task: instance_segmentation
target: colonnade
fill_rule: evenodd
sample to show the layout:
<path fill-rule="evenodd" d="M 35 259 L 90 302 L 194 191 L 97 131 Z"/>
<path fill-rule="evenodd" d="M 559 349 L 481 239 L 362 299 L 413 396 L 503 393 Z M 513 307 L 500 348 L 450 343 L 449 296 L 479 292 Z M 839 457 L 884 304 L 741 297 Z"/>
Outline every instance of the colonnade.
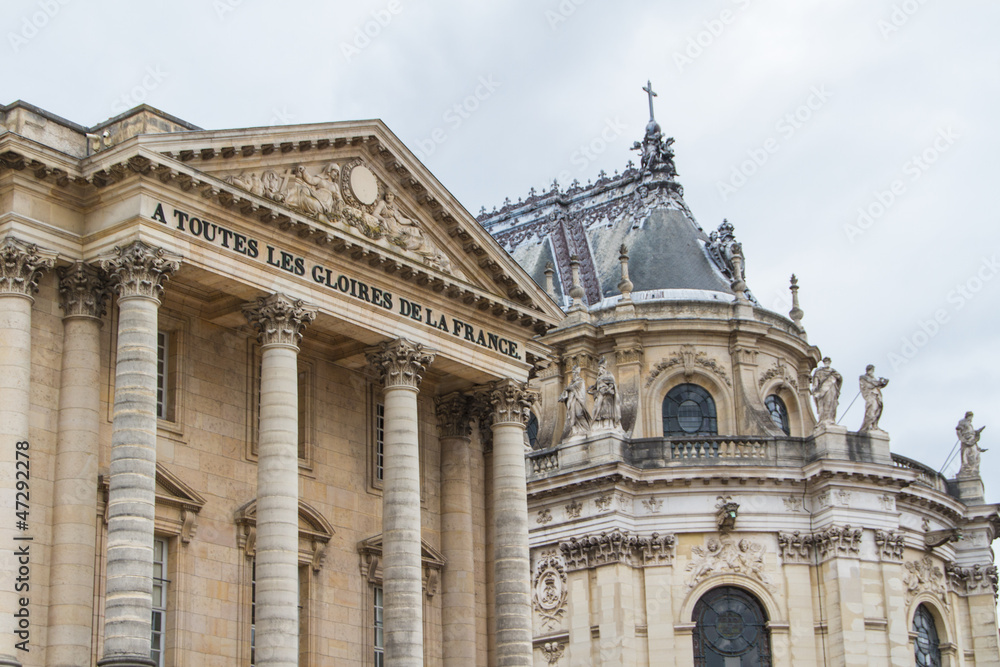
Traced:
<path fill-rule="evenodd" d="M 150 654 L 155 504 L 157 407 L 157 315 L 165 282 L 179 269 L 180 259 L 138 240 L 120 248 L 96 266 L 80 263 L 58 270 L 64 327 L 53 508 L 50 582 L 59 592 L 48 607 L 48 666 L 89 664 L 93 621 L 99 415 L 100 328 L 111 288 L 117 293 L 118 321 L 107 516 L 106 593 L 101 667 L 155 667 Z M 443 575 L 444 665 L 473 665 L 476 658 L 474 529 L 471 511 L 470 422 L 478 411 L 492 425 L 495 571 L 496 665 L 532 665 L 527 508 L 523 438 L 524 420 L 533 397 L 522 382 L 507 379 L 437 400 L 442 452 L 442 549 L 447 562 Z M 298 664 L 298 441 L 297 353 L 304 329 L 316 318 L 316 308 L 278 292 L 245 305 L 242 311 L 262 344 L 257 477 L 256 612 L 256 664 L 261 667 L 291 667 Z M 386 664 L 395 667 L 423 665 L 421 514 L 417 400 L 423 375 L 435 359 L 435 351 L 400 337 L 367 351 L 368 366 L 381 382 L 384 402 L 383 575 Z M 0 242 L 0 486 L 5 506 L 14 506 L 17 443 L 29 441 L 32 297 L 41 274 L 54 266 L 55 255 L 9 237 Z M 0 583 L 0 667 L 19 667 L 15 616 L 18 600 L 12 576 Z M 15 572 L 17 527 L 8 522 L 0 526 L 0 571 Z"/>

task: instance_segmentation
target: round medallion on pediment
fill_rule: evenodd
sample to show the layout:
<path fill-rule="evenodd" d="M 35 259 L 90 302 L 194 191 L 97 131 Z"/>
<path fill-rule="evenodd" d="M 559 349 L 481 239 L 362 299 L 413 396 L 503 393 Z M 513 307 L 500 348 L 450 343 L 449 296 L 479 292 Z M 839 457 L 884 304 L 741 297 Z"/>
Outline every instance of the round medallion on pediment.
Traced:
<path fill-rule="evenodd" d="M 355 160 L 342 169 L 342 190 L 346 200 L 349 204 L 360 207 L 370 213 L 379 199 L 380 184 L 374 172 L 363 164 L 361 160 Z"/>

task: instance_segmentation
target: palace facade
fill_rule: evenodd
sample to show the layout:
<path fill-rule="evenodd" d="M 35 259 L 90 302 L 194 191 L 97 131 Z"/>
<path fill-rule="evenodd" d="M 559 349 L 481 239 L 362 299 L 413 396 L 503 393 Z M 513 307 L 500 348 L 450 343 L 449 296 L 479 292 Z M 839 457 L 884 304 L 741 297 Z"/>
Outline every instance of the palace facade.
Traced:
<path fill-rule="evenodd" d="M 0 534 L 0 666 L 136 666 L 526 664 L 531 660 L 528 535 L 523 431 L 533 398 L 526 386 L 532 366 L 548 354 L 535 337 L 561 321 L 562 312 L 382 123 L 374 121 L 209 132 L 145 106 L 88 129 L 21 102 L 0 109 L 0 448 L 4 520 Z"/>
<path fill-rule="evenodd" d="M 528 456 L 535 665 L 661 665 L 721 667 L 865 665 L 1000 665 L 996 611 L 997 571 L 991 546 L 1000 528 L 998 505 L 986 503 L 979 474 L 979 434 L 970 422 L 957 430 L 963 442 L 963 470 L 953 479 L 891 451 L 889 434 L 879 428 L 882 379 L 861 369 L 836 369 L 807 338 L 794 275 L 787 317 L 761 307 L 747 285 L 744 252 L 727 220 L 706 234 L 682 198 L 671 143 L 653 117 L 652 89 L 650 93 L 650 121 L 636 146 L 639 164 L 591 183 L 552 187 L 479 216 L 479 220 L 567 313 L 562 323 L 541 337 L 553 350 L 552 362 L 538 371 L 539 398 L 529 430 L 534 450 Z M 860 384 L 866 401 L 864 424 L 838 425 L 838 395 L 853 396 Z"/>

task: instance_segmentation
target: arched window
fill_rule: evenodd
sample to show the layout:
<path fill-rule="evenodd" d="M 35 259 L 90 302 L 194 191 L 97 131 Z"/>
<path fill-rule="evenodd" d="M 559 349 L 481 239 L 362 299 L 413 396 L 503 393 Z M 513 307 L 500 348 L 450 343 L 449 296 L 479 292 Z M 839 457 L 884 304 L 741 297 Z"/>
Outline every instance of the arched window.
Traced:
<path fill-rule="evenodd" d="M 765 406 L 769 412 L 772 420 L 786 435 L 790 435 L 789 421 L 787 408 L 781 398 L 773 394 L 766 397 L 765 402 Z"/>
<path fill-rule="evenodd" d="M 767 618 L 763 608 L 756 598 L 742 589 L 727 586 L 714 589 L 705 594 L 696 604 L 692 620 L 697 624 L 693 637 L 694 647 L 694 666 L 699 667 L 771 667 L 770 633 L 766 625 Z"/>
<path fill-rule="evenodd" d="M 535 414 L 532 411 L 526 425 L 526 435 L 529 444 L 532 450 L 537 449 L 537 439 L 539 427 L 538 420 Z"/>
<path fill-rule="evenodd" d="M 914 639 L 915 663 L 918 667 L 941 667 L 941 655 L 939 647 L 939 639 L 934 619 L 930 611 L 925 605 L 921 604 L 916 611 L 913 623 L 913 632 L 917 634 Z"/>
<path fill-rule="evenodd" d="M 663 429 L 665 436 L 707 435 L 717 435 L 717 424 L 715 403 L 710 394 L 700 386 L 692 384 L 682 384 L 672 388 L 667 394 L 662 405 Z"/>

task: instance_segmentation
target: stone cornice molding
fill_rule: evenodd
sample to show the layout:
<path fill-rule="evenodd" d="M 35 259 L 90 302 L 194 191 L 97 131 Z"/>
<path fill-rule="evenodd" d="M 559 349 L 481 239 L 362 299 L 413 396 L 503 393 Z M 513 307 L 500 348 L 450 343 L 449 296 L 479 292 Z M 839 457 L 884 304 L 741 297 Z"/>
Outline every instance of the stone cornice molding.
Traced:
<path fill-rule="evenodd" d="M 170 275 L 180 268 L 180 258 L 168 253 L 163 249 L 150 246 L 140 239 L 124 246 L 114 246 L 114 256 L 100 261 L 100 266 L 111 278 L 113 286 L 119 298 L 142 297 L 158 300 L 162 296 L 164 283 L 169 279 Z"/>
<path fill-rule="evenodd" d="M 283 294 L 278 293 L 265 297 L 258 297 L 256 301 L 244 305 L 243 313 L 249 323 L 258 333 L 258 339 L 262 346 L 275 345 L 283 345 L 296 347 L 301 340 L 303 328 L 315 319 L 318 310 L 305 304 L 302 300 L 294 299 Z"/>
<path fill-rule="evenodd" d="M 833 526 L 817 533 L 802 533 L 798 531 L 777 534 L 779 552 L 784 562 L 813 564 L 813 551 L 817 551 L 821 559 L 836 557 L 860 557 L 860 546 L 863 533 L 863 529 L 846 525 L 842 527 Z M 881 555 L 883 548 L 888 550 L 888 556 L 882 555 L 882 559 L 895 560 L 896 546 L 902 544 L 903 536 L 896 537 L 893 533 L 884 533 L 884 544 L 878 544 Z M 899 561 L 903 557 L 900 552 Z"/>
<path fill-rule="evenodd" d="M 471 438 L 472 396 L 459 392 L 454 392 L 435 399 L 435 406 L 440 435 L 443 438 L 450 437 Z"/>
<path fill-rule="evenodd" d="M 109 282 L 105 273 L 99 268 L 83 262 L 77 262 L 70 266 L 58 268 L 60 305 L 64 313 L 64 318 L 81 317 L 100 319 L 105 315 L 107 302 L 110 292 Z"/>
<path fill-rule="evenodd" d="M 394 340 L 384 342 L 366 352 L 366 356 L 369 366 L 385 389 L 398 387 L 419 388 L 425 369 L 433 362 L 437 351 L 418 343 L 414 343 L 402 337 Z"/>
<path fill-rule="evenodd" d="M 30 297 L 38 291 L 38 281 L 43 271 L 53 268 L 56 254 L 41 250 L 34 244 L 24 242 L 9 235 L 0 242 L 0 295 L 16 295 Z"/>
<path fill-rule="evenodd" d="M 130 144 L 136 137 L 110 150 L 118 152 L 115 163 L 100 162 L 100 168 L 67 170 L 28 156 L 20 144 L 0 141 L 0 147 L 17 148 L 0 152 L 0 170 L 30 171 L 38 180 L 53 182 L 61 187 L 103 188 L 135 175 L 152 178 L 185 192 L 196 192 L 209 201 L 230 209 L 238 209 L 244 216 L 295 231 L 301 237 L 339 253 L 347 253 L 383 270 L 395 278 L 420 284 L 430 283 L 434 290 L 482 310 L 487 309 L 541 335 L 557 324 L 557 308 L 546 304 L 521 289 L 511 270 L 501 265 L 488 234 L 468 231 L 475 222 L 458 219 L 411 173 L 399 158 L 376 137 L 367 135 L 332 138 L 322 137 L 279 144 L 268 143 L 181 151 L 177 155 L 167 152 L 159 153 L 147 146 Z M 185 163 L 198 157 L 201 161 L 281 153 L 341 148 L 347 145 L 367 145 L 387 169 L 400 175 L 399 185 L 404 190 L 413 190 L 417 205 L 430 208 L 429 216 L 442 224 L 447 234 L 461 242 L 461 249 L 480 265 L 506 294 L 506 298 L 499 298 L 464 280 L 449 280 L 449 275 L 425 264 L 410 262 L 375 245 L 330 227 L 263 197 L 255 196 L 212 175 L 190 167 Z M 146 139 L 155 142 L 161 138 Z"/>
<path fill-rule="evenodd" d="M 480 389 L 477 394 L 477 402 L 479 409 L 487 424 L 494 426 L 504 424 L 526 425 L 531 413 L 531 407 L 536 402 L 538 397 L 536 392 L 529 390 L 526 383 L 507 378 L 493 382 Z"/>

